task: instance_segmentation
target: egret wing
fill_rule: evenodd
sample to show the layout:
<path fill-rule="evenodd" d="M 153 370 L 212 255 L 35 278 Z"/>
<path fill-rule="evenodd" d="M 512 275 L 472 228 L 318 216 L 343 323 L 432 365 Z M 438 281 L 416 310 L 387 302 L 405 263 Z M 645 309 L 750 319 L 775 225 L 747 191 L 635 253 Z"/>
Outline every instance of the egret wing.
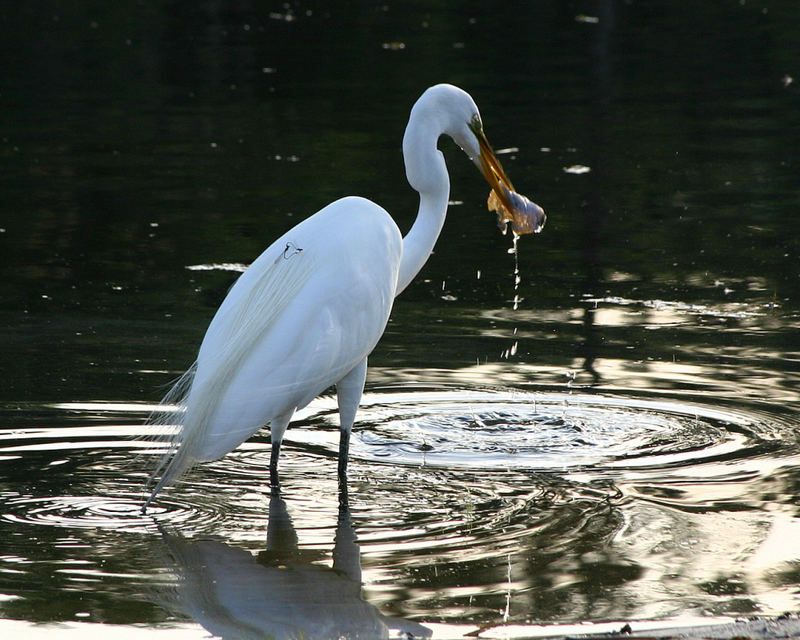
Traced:
<path fill-rule="evenodd" d="M 301 407 L 345 375 L 371 352 L 384 330 L 394 298 L 402 245 L 399 229 L 383 209 L 361 198 L 348 198 L 333 203 L 293 229 L 270 246 L 237 281 L 215 315 L 200 348 L 194 372 L 179 419 L 180 427 L 174 437 L 170 460 L 165 456 L 159 471 L 168 465 L 166 483 L 196 461 L 215 459 L 236 447 L 271 419 Z"/>

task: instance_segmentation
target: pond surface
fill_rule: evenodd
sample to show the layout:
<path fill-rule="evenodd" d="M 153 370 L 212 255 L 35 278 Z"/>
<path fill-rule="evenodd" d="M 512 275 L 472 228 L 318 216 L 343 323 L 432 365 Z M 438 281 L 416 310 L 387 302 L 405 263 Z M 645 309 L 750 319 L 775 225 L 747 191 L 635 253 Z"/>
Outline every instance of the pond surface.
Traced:
<path fill-rule="evenodd" d="M 532 2 L 513 13 L 478 3 L 347 3 L 339 10 L 315 3 L 154 3 L 147 6 L 28 4 L 0 15 L 4 78 L 0 87 L 0 537 L 0 628 L 46 636 L 99 634 L 138 635 L 254 637 L 533 636 L 548 624 L 705 620 L 800 610 L 800 265 L 798 164 L 800 160 L 800 13 L 793 2 L 574 2 Z M 485 206 L 487 187 L 452 143 L 442 141 L 451 174 L 451 211 L 433 257 L 401 297 L 374 355 L 353 437 L 348 488 L 336 482 L 337 421 L 334 397 L 322 396 L 297 415 L 281 453 L 281 494 L 270 493 L 268 429 L 220 461 L 199 467 L 140 514 L 155 449 L 142 439 L 144 421 L 170 382 L 191 363 L 208 322 L 240 270 L 286 229 L 339 196 L 358 193 L 382 204 L 406 230 L 416 210 L 416 197 L 404 180 L 400 142 L 410 106 L 425 87 L 445 80 L 469 90 L 482 110 L 485 127 L 515 185 L 549 212 L 543 234 L 520 239 L 516 257 Z"/>

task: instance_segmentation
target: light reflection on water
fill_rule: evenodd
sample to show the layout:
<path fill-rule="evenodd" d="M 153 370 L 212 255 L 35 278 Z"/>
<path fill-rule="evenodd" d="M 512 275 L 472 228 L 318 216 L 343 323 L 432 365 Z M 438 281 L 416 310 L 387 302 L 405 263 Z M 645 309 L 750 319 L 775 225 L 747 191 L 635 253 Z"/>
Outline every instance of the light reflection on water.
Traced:
<path fill-rule="evenodd" d="M 353 439 L 348 515 L 354 533 L 363 589 L 347 587 L 354 600 L 341 603 L 344 619 L 361 616 L 372 625 L 390 618 L 413 624 L 495 624 L 507 605 L 509 622 L 671 617 L 687 614 L 779 613 L 796 607 L 794 564 L 800 560 L 794 503 L 800 462 L 795 431 L 796 415 L 753 402 L 705 403 L 702 398 L 500 388 L 440 389 L 385 388 L 368 391 Z M 34 487 L 5 484 L 0 528 L 54 541 L 51 550 L 18 545 L 16 556 L 3 556 L 0 590 L 11 595 L 35 565 L 59 567 L 65 583 L 5 605 L 34 620 L 36 601 L 75 586 L 141 594 L 144 583 L 163 583 L 170 593 L 199 593 L 185 586 L 209 577 L 209 554 L 224 564 L 229 554 L 244 569 L 216 577 L 220 602 L 243 590 L 252 596 L 242 605 L 269 620 L 255 593 L 262 582 L 274 589 L 288 579 L 326 585 L 342 527 L 335 468 L 337 439 L 334 400 L 325 396 L 308 407 L 288 433 L 282 467 L 283 500 L 279 506 L 268 487 L 269 440 L 262 434 L 223 460 L 195 469 L 180 486 L 166 490 L 145 517 L 140 513 L 145 471 L 130 465 L 132 451 L 149 458 L 139 423 L 150 407 L 133 403 L 59 403 L 38 408 L 52 425 L 68 417 L 70 425 L 0 432 L 0 452 L 10 473 L 45 478 Z M 204 608 L 182 596 L 170 599 L 173 615 L 192 614 L 210 629 L 219 623 L 205 594 Z M 271 556 L 268 547 L 276 519 L 291 518 L 293 545 L 284 559 Z M 63 565 L 56 548 L 88 549 Z M 50 493 L 47 486 L 60 487 L 68 476 L 70 493 Z"/>

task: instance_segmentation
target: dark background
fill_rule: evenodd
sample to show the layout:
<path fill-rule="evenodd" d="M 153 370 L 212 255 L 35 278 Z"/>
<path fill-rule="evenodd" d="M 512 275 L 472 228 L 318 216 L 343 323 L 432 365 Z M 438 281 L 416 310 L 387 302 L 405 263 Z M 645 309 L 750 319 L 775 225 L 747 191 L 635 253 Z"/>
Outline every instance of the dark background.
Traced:
<path fill-rule="evenodd" d="M 410 106 L 428 85 L 449 81 L 470 92 L 481 109 L 485 128 L 516 188 L 547 209 L 544 233 L 519 241 L 519 291 L 514 286 L 515 259 L 485 205 L 487 186 L 454 144 L 444 140 L 454 202 L 433 257 L 397 303 L 385 335 L 371 358 L 368 391 L 418 383 L 434 391 L 482 388 L 592 393 L 706 403 L 742 420 L 703 416 L 713 432 L 746 443 L 692 466 L 691 443 L 681 462 L 629 473 L 591 470 L 588 479 L 426 470 L 356 461 L 351 499 L 370 587 L 368 600 L 382 611 L 429 621 L 498 623 L 515 575 L 512 621 L 576 621 L 695 612 L 730 615 L 780 612 L 799 582 L 792 534 L 799 482 L 796 449 L 800 308 L 799 299 L 800 6 L 796 0 L 443 2 L 5 2 L 0 13 L 0 433 L 12 445 L 40 430 L 53 445 L 3 453 L 1 522 L 9 566 L 2 579 L 5 617 L 42 621 L 67 620 L 88 609 L 94 620 L 151 624 L 169 616 L 145 594 L 165 566 L 148 555 L 159 539 L 138 520 L 143 476 L 125 471 L 130 456 L 108 433 L 134 430 L 170 380 L 192 362 L 207 324 L 237 274 L 218 264 L 248 264 L 283 231 L 339 196 L 355 194 L 374 199 L 408 230 L 418 202 L 405 180 L 400 145 Z M 249 541 L 253 552 L 263 550 L 264 504 L 239 499 L 264 491 L 262 470 L 235 456 L 197 475 L 228 490 L 207 492 L 202 482 L 163 499 L 187 525 Z M 301 446 L 300 435 L 333 433 L 304 425 L 288 448 L 289 506 L 303 540 L 317 550 L 336 519 L 335 455 L 321 444 Z M 786 524 L 787 565 L 751 583 L 726 561 L 725 542 L 750 550 L 777 521 Z M 107 442 L 90 449 L 69 427 L 108 426 Z M 97 570 L 94 583 L 59 572 L 73 565 Z M 411 392 L 397 413 L 420 411 Z M 639 415 L 634 418 L 670 421 L 651 407 Z M 441 545 L 440 528 L 465 546 Z M 688 411 L 673 419 L 689 432 Z"/>
<path fill-rule="evenodd" d="M 202 331 L 235 274 L 185 270 L 191 264 L 248 263 L 289 226 L 339 196 L 358 193 L 382 204 L 406 230 L 417 208 L 403 174 L 400 142 L 409 107 L 424 88 L 441 80 L 458 84 L 475 96 L 494 147 L 519 149 L 502 157 L 515 185 L 549 211 L 546 233 L 520 242 L 522 311 L 571 310 L 584 315 L 582 297 L 724 305 L 777 305 L 778 323 L 797 314 L 797 173 L 799 132 L 800 12 L 792 1 L 720 2 L 560 2 L 280 3 L 222 2 L 88 3 L 33 2 L 0 11 L 0 131 L 0 270 L 2 392 L 4 400 L 75 398 L 145 399 L 161 381 L 148 380 L 139 370 L 180 369 L 191 361 Z M 457 368 L 480 360 L 497 360 L 508 345 L 486 336 L 480 310 L 506 309 L 513 294 L 513 260 L 484 205 L 486 186 L 450 143 L 444 143 L 451 171 L 453 207 L 433 258 L 396 306 L 396 316 L 372 363 Z M 522 345 L 517 361 L 542 359 L 567 368 L 589 348 L 605 356 L 612 340 L 637 344 L 636 334 L 593 339 L 576 327 L 553 326 L 555 350 L 542 342 Z M 436 343 L 420 344 L 419 327 L 436 317 Z M 669 335 L 650 355 L 661 359 L 676 341 Z M 591 167 L 589 174 L 566 173 L 574 164 Z M 783 332 L 774 348 L 793 348 Z"/>

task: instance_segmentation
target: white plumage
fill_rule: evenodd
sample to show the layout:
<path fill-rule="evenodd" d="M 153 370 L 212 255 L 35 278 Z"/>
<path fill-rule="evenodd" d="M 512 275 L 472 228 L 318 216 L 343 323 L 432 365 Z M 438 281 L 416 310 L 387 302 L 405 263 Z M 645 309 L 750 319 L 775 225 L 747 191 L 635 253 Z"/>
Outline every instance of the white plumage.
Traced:
<path fill-rule="evenodd" d="M 214 316 L 201 345 L 196 362 L 164 399 L 166 409 L 153 421 L 178 425 L 167 450 L 152 477 L 162 474 L 143 510 L 163 486 L 170 483 L 195 462 L 214 460 L 228 453 L 269 422 L 272 447 L 270 466 L 273 481 L 277 480 L 277 462 L 283 434 L 294 412 L 333 384 L 337 387 L 341 426 L 339 473 L 345 475 L 349 436 L 365 380 L 367 358 L 385 329 L 395 296 L 406 287 L 428 259 L 444 222 L 449 196 L 449 180 L 443 156 L 435 146 L 440 135 L 449 134 L 481 170 L 496 191 L 511 188 L 483 134 L 477 108 L 468 93 L 450 85 L 438 85 L 427 90 L 413 107 L 403 142 L 407 179 L 420 195 L 420 206 L 414 225 L 404 238 L 388 213 L 377 204 L 359 197 L 346 197 L 327 206 L 277 239 L 238 279 Z"/>

